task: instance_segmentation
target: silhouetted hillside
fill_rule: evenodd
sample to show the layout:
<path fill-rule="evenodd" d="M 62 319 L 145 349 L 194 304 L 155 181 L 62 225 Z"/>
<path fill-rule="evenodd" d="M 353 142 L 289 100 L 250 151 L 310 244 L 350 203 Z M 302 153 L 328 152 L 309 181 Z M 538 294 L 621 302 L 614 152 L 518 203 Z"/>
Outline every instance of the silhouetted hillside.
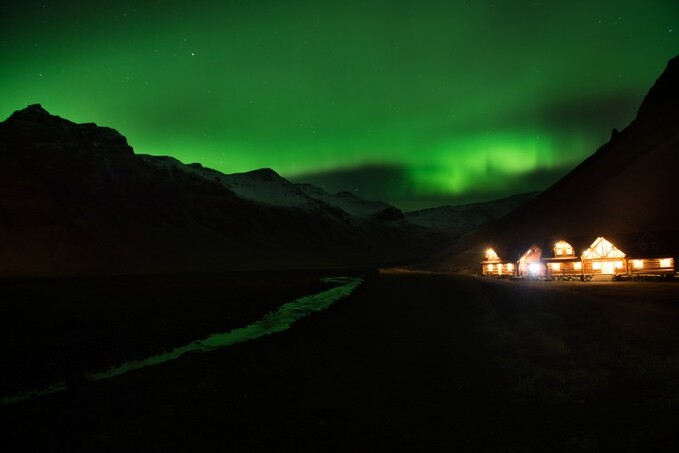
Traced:
<path fill-rule="evenodd" d="M 639 237 L 647 233 L 659 238 L 668 252 L 677 254 L 677 234 L 679 230 L 679 213 L 676 191 L 679 169 L 679 57 L 675 57 L 648 93 L 632 123 L 620 132 L 613 131 L 611 139 L 571 172 L 537 197 L 499 221 L 468 237 L 460 243 L 429 261 L 429 266 L 439 269 L 455 269 L 476 268 L 486 247 L 493 246 L 504 258 L 513 260 L 533 243 L 553 244 L 556 240 L 564 239 L 574 244 L 588 244 L 598 236 Z"/>
<path fill-rule="evenodd" d="M 308 195 L 308 189 L 291 184 L 269 169 L 238 175 L 225 175 L 197 164 L 185 165 L 173 158 L 136 155 L 123 136 L 112 129 L 89 124 L 77 124 L 50 114 L 39 105 L 33 105 L 13 114 L 0 125 L 0 275 L 51 275 L 186 272 L 331 266 L 353 266 L 416 259 L 440 246 L 446 238 L 441 235 L 408 223 L 400 216 L 359 216 L 341 209 L 344 205 Z M 353 199 L 353 206 L 362 205 Z"/>

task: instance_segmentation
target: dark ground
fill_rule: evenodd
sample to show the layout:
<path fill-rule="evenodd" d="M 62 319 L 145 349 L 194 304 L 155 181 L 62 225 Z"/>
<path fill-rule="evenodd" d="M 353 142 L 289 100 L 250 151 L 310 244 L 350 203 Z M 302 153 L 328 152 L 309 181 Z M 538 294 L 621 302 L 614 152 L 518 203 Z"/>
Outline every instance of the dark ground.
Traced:
<path fill-rule="evenodd" d="M 679 419 L 679 283 L 537 283 L 427 274 L 371 273 L 352 296 L 298 322 L 288 331 L 209 353 L 190 354 L 175 361 L 92 384 L 75 385 L 68 391 L 2 407 L 2 451 L 163 451 L 180 450 L 261 451 L 503 451 L 677 451 Z M 89 306 L 96 302 L 85 298 L 64 312 L 53 299 L 38 303 L 24 302 L 24 313 L 4 297 L 3 337 L 3 372 L 7 389 L 40 368 L 42 374 L 59 374 L 65 366 L 46 359 L 42 349 L 52 346 L 56 358 L 93 356 L 79 361 L 81 368 L 132 352 L 135 347 L 151 350 L 180 342 L 197 331 L 253 320 L 270 309 L 277 293 L 285 297 L 279 303 L 319 289 L 312 274 L 248 277 L 249 281 L 216 283 L 205 277 L 172 284 L 165 280 L 108 286 L 108 290 L 124 297 L 104 297 L 96 310 Z M 170 305 L 155 297 L 140 297 L 160 291 L 172 295 Z M 67 287 L 53 282 L 64 294 L 81 293 L 79 284 Z M 31 357 L 35 366 L 21 365 L 16 356 Z M 93 326 L 83 333 L 72 326 Z M 50 316 L 31 316 L 48 310 Z M 66 342 L 61 348 L 48 345 Z M 89 291 L 101 291 L 96 284 Z"/>

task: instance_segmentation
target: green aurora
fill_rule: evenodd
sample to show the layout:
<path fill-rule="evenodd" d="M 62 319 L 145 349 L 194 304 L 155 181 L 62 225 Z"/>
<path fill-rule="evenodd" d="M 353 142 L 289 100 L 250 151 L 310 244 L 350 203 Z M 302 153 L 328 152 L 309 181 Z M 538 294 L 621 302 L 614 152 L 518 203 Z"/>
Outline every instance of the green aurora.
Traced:
<path fill-rule="evenodd" d="M 94 122 L 119 129 L 138 153 L 169 155 L 228 173 L 270 167 L 293 181 L 315 183 L 331 191 L 351 190 L 366 198 L 383 199 L 405 209 L 452 203 L 478 201 L 547 187 L 603 144 L 613 128 L 621 129 L 631 121 L 641 101 L 670 58 L 679 53 L 679 4 L 675 1 L 481 1 L 477 2 L 403 1 L 268 1 L 182 2 L 178 1 L 42 2 L 6 2 L 0 20 L 3 38 L 0 44 L 0 118 L 31 103 L 40 103 L 52 113 L 79 122 Z"/>

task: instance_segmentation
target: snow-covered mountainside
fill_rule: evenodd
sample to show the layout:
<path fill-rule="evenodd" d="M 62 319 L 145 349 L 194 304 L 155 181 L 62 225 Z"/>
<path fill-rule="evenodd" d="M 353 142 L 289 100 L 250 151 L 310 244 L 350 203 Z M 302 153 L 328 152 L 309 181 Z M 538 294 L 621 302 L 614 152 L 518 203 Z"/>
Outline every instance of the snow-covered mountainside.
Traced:
<path fill-rule="evenodd" d="M 402 220 L 403 216 L 400 210 L 384 202 L 364 200 L 349 192 L 342 192 L 331 194 L 316 186 L 309 184 L 293 184 L 270 168 L 265 168 L 243 173 L 226 174 L 204 167 L 200 163 L 184 164 L 172 157 L 162 156 L 138 155 L 145 163 L 169 174 L 173 171 L 180 171 L 198 176 L 206 180 L 220 183 L 240 198 L 264 205 L 299 209 L 317 212 L 324 211 L 331 213 L 343 219 L 359 223 L 369 220 L 383 219 Z"/>
<path fill-rule="evenodd" d="M 204 167 L 200 163 L 184 164 L 172 157 L 162 156 L 138 155 L 144 162 L 170 175 L 178 171 L 198 176 L 208 181 L 220 183 L 240 198 L 264 205 L 298 209 L 315 212 L 324 212 L 338 219 L 358 224 L 368 221 L 391 221 L 392 227 L 405 227 L 416 226 L 443 234 L 450 237 L 457 237 L 473 231 L 505 215 L 534 197 L 537 193 L 520 194 L 498 200 L 467 205 L 445 206 L 404 213 L 386 202 L 365 200 L 349 192 L 330 193 L 314 185 L 301 183 L 293 184 L 271 169 L 267 168 L 242 173 L 226 174 Z"/>
<path fill-rule="evenodd" d="M 539 192 L 520 194 L 497 200 L 466 205 L 445 206 L 404 213 L 406 220 L 411 223 L 424 227 L 442 231 L 453 236 L 458 236 L 469 233 L 502 217 L 537 196 Z"/>
<path fill-rule="evenodd" d="M 378 201 L 371 201 L 365 200 L 349 192 L 340 192 L 335 194 L 331 194 L 316 186 L 309 184 L 295 184 L 298 188 L 308 196 L 336 207 L 353 216 L 364 219 L 369 218 L 385 211 L 397 209 L 387 203 Z"/>
<path fill-rule="evenodd" d="M 294 184 L 283 178 L 271 169 L 267 168 L 241 173 L 225 174 L 213 169 L 207 168 L 198 163 L 184 164 L 175 158 L 167 156 L 161 156 L 139 155 L 145 163 L 168 172 L 172 170 L 190 173 L 206 180 L 219 183 L 234 193 L 240 198 L 261 204 L 280 207 L 297 208 L 308 210 L 315 210 L 323 208 L 316 199 L 308 196 Z"/>

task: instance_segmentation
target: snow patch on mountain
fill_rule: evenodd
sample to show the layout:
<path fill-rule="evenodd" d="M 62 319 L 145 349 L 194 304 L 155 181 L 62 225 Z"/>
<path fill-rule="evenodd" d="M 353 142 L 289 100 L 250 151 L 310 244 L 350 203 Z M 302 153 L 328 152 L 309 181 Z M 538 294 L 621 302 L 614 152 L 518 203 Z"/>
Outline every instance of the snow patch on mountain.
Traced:
<path fill-rule="evenodd" d="M 532 193 L 520 194 L 497 200 L 466 205 L 450 206 L 445 206 L 404 213 L 406 220 L 413 224 L 432 229 L 439 230 L 454 236 L 462 235 L 473 231 L 502 217 L 528 201 L 538 195 L 538 191 Z"/>

